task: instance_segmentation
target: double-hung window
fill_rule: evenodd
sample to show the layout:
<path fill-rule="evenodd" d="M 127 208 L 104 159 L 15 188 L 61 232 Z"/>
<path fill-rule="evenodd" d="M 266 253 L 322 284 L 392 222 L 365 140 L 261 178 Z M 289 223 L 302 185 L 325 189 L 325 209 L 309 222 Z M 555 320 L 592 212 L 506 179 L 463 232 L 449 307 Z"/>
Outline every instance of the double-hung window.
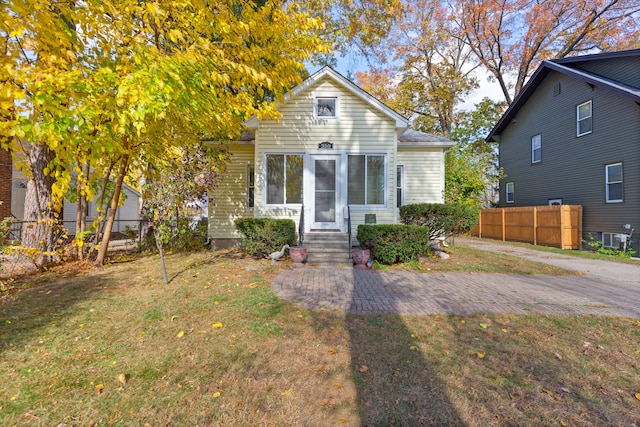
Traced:
<path fill-rule="evenodd" d="M 246 187 L 246 207 L 248 210 L 254 208 L 254 198 L 255 176 L 255 168 L 253 164 L 247 164 L 246 172 L 247 176 Z"/>
<path fill-rule="evenodd" d="M 404 190 L 405 186 L 404 179 L 404 165 L 397 165 L 396 192 L 396 203 L 398 209 L 404 204 Z"/>
<path fill-rule="evenodd" d="M 386 198 L 386 156 L 382 154 L 365 154 L 361 155 L 348 155 L 348 204 L 353 205 L 384 206 Z"/>
<path fill-rule="evenodd" d="M 591 100 L 578 105 L 576 113 L 577 115 L 577 136 L 580 136 L 588 134 L 592 132 L 592 102 Z"/>
<path fill-rule="evenodd" d="M 509 181 L 506 185 L 505 196 L 506 194 L 506 203 L 514 203 L 514 183 Z"/>
<path fill-rule="evenodd" d="M 606 202 L 623 202 L 623 170 L 622 163 L 616 163 L 614 164 L 605 165 L 606 185 Z"/>
<path fill-rule="evenodd" d="M 533 163 L 537 163 L 541 161 L 541 135 L 539 134 L 534 136 L 531 139 L 531 162 Z"/>
<path fill-rule="evenodd" d="M 300 205 L 302 201 L 303 169 L 303 154 L 266 154 L 265 158 L 266 190 L 266 205 Z"/>

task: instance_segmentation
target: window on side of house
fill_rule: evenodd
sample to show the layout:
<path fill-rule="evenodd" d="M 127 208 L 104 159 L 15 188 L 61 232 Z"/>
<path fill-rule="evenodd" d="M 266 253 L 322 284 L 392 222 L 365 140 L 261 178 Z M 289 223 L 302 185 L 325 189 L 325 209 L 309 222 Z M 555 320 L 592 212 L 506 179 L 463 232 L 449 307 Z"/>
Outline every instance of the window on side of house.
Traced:
<path fill-rule="evenodd" d="M 581 136 L 592 133 L 592 101 L 590 100 L 577 106 L 577 136 Z"/>
<path fill-rule="evenodd" d="M 396 190 L 396 202 L 397 208 L 400 208 L 404 203 L 405 182 L 404 175 L 404 165 L 397 165 Z"/>
<path fill-rule="evenodd" d="M 602 243 L 604 247 L 616 249 L 620 249 L 621 243 L 621 241 L 620 234 L 616 233 L 608 233 L 604 232 L 603 234 L 602 232 Z"/>
<path fill-rule="evenodd" d="M 246 206 L 247 210 L 254 209 L 254 203 L 255 171 L 255 166 L 252 164 L 247 164 L 246 171 Z"/>
<path fill-rule="evenodd" d="M 303 168 L 303 154 L 265 154 L 265 160 L 266 204 L 271 206 L 294 205 L 302 205 Z"/>
<path fill-rule="evenodd" d="M 509 182 L 507 183 L 506 184 L 506 188 L 505 192 L 506 196 L 506 203 L 514 203 L 514 184 L 513 182 Z"/>
<path fill-rule="evenodd" d="M 541 161 L 541 134 L 540 134 L 533 136 L 531 139 L 531 162 L 533 163 L 537 163 Z"/>
<path fill-rule="evenodd" d="M 623 202 L 623 170 L 622 163 L 616 163 L 614 164 L 605 165 L 606 194 L 606 202 Z"/>
<path fill-rule="evenodd" d="M 367 154 L 365 155 L 348 155 L 348 202 L 350 205 L 373 206 L 384 206 L 386 198 L 385 190 L 386 186 L 386 155 L 380 154 Z"/>
<path fill-rule="evenodd" d="M 316 96 L 314 106 L 314 111 L 316 119 L 325 120 L 337 120 L 339 117 L 339 96 Z"/>

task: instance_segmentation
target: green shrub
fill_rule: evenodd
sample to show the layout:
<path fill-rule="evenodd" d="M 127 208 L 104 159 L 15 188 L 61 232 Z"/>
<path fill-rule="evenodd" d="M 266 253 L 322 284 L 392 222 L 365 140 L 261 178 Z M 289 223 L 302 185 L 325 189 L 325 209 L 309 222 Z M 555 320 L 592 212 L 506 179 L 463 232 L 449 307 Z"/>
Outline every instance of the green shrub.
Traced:
<path fill-rule="evenodd" d="M 401 220 L 404 224 L 421 226 L 426 227 L 430 230 L 430 239 L 433 240 L 443 236 L 447 238 L 468 232 L 478 223 L 479 209 L 465 204 L 453 204 L 413 204 L 405 205 L 400 208 L 400 214 Z"/>
<path fill-rule="evenodd" d="M 246 250 L 252 254 L 268 254 L 281 249 L 286 244 L 295 245 L 296 241 L 296 229 L 294 221 L 289 219 L 277 219 L 249 218 L 247 219 L 237 219 L 235 222 L 236 229 L 243 234 L 243 244 Z"/>
<path fill-rule="evenodd" d="M 408 262 L 416 259 L 421 255 L 426 253 L 428 249 L 429 239 L 429 228 L 410 225 L 393 224 L 395 225 L 358 225 L 357 239 L 362 247 L 370 249 L 372 259 L 387 264 L 391 264 L 399 262 Z"/>

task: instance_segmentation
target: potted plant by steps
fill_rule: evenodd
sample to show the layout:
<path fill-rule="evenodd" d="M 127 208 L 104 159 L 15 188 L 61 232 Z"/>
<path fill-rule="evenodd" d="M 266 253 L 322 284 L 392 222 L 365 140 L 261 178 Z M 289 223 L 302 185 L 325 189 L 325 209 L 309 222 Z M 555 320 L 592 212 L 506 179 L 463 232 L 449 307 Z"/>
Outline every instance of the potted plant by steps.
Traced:
<path fill-rule="evenodd" d="M 295 266 L 303 266 L 303 263 L 306 261 L 307 257 L 307 248 L 301 247 L 291 247 L 289 250 L 289 255 Z"/>
<path fill-rule="evenodd" d="M 352 248 L 353 260 L 355 264 L 354 268 L 359 269 L 365 269 L 369 268 L 367 264 L 370 259 L 370 250 L 366 248 L 362 247 L 356 247 Z"/>

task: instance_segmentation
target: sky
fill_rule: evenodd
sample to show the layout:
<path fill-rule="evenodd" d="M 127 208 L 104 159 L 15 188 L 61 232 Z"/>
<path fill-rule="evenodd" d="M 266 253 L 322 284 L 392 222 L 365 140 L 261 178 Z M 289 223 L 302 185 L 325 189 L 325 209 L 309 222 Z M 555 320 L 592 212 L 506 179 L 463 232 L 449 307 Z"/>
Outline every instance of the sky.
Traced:
<path fill-rule="evenodd" d="M 477 76 L 479 83 L 479 88 L 472 92 L 468 98 L 457 107 L 464 110 L 471 110 L 475 104 L 479 102 L 486 96 L 495 101 L 500 101 L 504 99 L 502 92 L 499 85 L 496 81 L 489 81 L 489 74 L 481 70 L 477 70 Z M 353 74 L 358 71 L 364 72 L 370 68 L 366 60 L 362 57 L 357 57 L 353 55 L 343 57 L 338 57 L 337 65 L 334 69 L 347 78 L 349 73 Z M 309 72 L 313 73 L 319 70 L 320 66 L 309 67 Z"/>

